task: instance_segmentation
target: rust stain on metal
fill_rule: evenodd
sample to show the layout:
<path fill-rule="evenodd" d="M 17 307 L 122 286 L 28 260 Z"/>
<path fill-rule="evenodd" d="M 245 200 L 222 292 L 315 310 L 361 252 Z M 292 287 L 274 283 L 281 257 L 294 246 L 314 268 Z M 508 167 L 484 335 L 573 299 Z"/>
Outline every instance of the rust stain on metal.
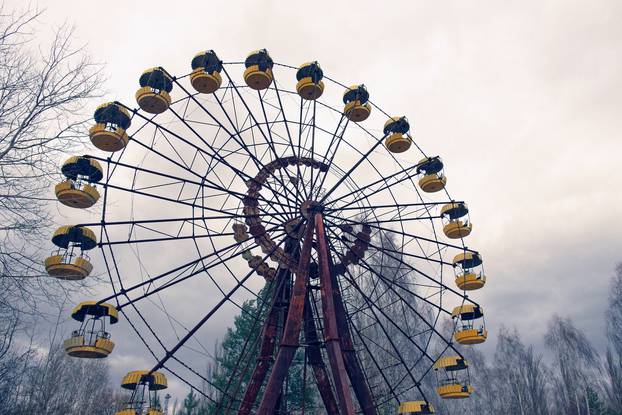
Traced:
<path fill-rule="evenodd" d="M 347 380 L 347 375 L 341 347 L 341 343 L 336 318 L 336 313 L 333 292 L 333 284 L 331 276 L 326 240 L 322 215 L 316 212 L 315 221 L 317 237 L 317 248 L 319 264 L 319 270 L 324 321 L 325 341 L 327 353 L 333 374 L 333 378 L 342 414 L 347 415 L 353 415 L 355 411 Z"/>
<path fill-rule="evenodd" d="M 318 335 L 309 298 L 308 291 L 305 298 L 304 325 L 305 340 L 307 344 L 307 349 L 308 361 L 312 368 L 317 386 L 326 411 L 328 415 L 339 415 L 339 409 L 331 387 L 328 373 L 327 373 L 319 345 L 320 341 Z"/>
<path fill-rule="evenodd" d="M 314 228 L 313 222 L 309 221 L 306 228 L 305 237 L 302 248 L 297 270 L 286 321 L 282 338 L 274 365 L 264 392 L 257 415 L 267 415 L 272 414 L 277 403 L 283 382 L 286 376 L 299 344 L 301 328 L 302 328 L 305 299 L 306 295 Z"/>

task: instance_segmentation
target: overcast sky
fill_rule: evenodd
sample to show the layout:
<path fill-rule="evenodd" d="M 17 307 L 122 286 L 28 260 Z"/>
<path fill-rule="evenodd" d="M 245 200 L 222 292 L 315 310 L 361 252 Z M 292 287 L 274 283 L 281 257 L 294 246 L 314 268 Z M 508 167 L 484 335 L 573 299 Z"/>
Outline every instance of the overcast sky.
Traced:
<path fill-rule="evenodd" d="M 528 341 L 540 345 L 548 318 L 554 313 L 571 317 L 602 351 L 607 288 L 615 263 L 622 260 L 622 209 L 620 156 L 622 123 L 622 24 L 622 1 L 449 1 L 355 2 L 315 1 L 307 4 L 285 1 L 148 1 L 40 1 L 47 12 L 41 20 L 43 28 L 69 21 L 76 24 L 76 44 L 85 43 L 96 60 L 105 63 L 107 99 L 133 103 L 138 77 L 145 68 L 161 65 L 176 73 L 187 73 L 190 58 L 199 50 L 214 49 L 224 60 L 242 60 L 250 50 L 266 47 L 276 61 L 294 65 L 318 59 L 327 75 L 347 83 L 363 81 L 372 92 L 372 99 L 390 112 L 405 113 L 409 118 L 419 144 L 444 158 L 451 194 L 468 202 L 475 228 L 468 245 L 483 253 L 489 282 L 477 298 L 485 308 L 491 336 L 503 324 L 517 327 Z M 117 379 L 137 361 L 126 348 L 110 359 Z"/>

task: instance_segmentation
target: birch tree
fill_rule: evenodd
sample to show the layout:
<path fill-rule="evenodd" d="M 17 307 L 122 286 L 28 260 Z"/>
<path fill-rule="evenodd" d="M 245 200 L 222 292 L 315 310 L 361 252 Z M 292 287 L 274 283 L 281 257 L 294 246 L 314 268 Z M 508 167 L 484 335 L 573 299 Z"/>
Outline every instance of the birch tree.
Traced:
<path fill-rule="evenodd" d="M 608 345 L 605 363 L 606 384 L 605 386 L 609 408 L 616 413 L 622 414 L 622 262 L 615 269 L 615 273 L 610 286 L 608 304 L 608 308 L 606 313 Z"/>
<path fill-rule="evenodd" d="M 37 36 L 38 22 L 42 12 L 30 9 L 13 13 L 0 4 L 0 314 L 7 316 L 36 311 L 36 305 L 62 298 L 65 294 L 61 285 L 44 276 L 42 261 L 48 250 L 52 222 L 49 213 L 51 186 L 58 177 L 59 163 L 68 151 L 75 150 L 86 135 L 83 110 L 88 99 L 96 95 L 101 81 L 100 67 L 94 64 L 84 49 L 72 45 L 73 29 L 69 26 L 62 26 L 48 36 Z M 42 45 L 37 42 L 43 37 L 47 39 Z"/>
<path fill-rule="evenodd" d="M 497 413 L 508 413 L 524 415 L 536 413 L 545 415 L 549 413 L 547 391 L 547 379 L 550 375 L 544 365 L 541 356 L 534 351 L 533 346 L 525 346 L 519 333 L 515 330 L 511 331 L 503 327 L 498 334 L 497 345 L 494 361 L 495 372 L 494 385 L 497 396 L 501 398 L 496 401 L 497 407 L 495 408 Z"/>
<path fill-rule="evenodd" d="M 554 396 L 556 400 L 559 413 L 571 415 L 589 414 L 588 395 L 590 390 L 595 393 L 599 392 L 599 381 L 602 376 L 599 356 L 585 335 L 574 326 L 570 319 L 557 316 L 553 316 L 548 325 L 548 329 L 545 339 L 546 344 L 555 357 L 552 367 L 554 374 Z"/>

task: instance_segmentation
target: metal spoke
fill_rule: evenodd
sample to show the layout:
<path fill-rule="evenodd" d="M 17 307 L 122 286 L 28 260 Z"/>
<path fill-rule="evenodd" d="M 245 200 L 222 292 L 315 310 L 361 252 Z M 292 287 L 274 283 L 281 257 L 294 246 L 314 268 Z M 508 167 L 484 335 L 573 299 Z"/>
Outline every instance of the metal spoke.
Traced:
<path fill-rule="evenodd" d="M 291 378 L 293 365 L 302 364 L 303 385 L 312 378 L 320 392 L 319 409 L 300 404 L 302 411 L 323 410 L 331 415 L 343 412 L 376 415 L 412 397 L 428 402 L 422 383 L 439 357 L 449 353 L 463 356 L 439 324 L 450 316 L 449 304 L 480 305 L 447 281 L 453 274 L 452 252 L 480 255 L 465 245 L 465 239 L 450 240 L 442 238 L 448 219 L 440 214 L 442 205 L 465 202 L 453 200 L 446 189 L 433 196 L 422 193 L 417 176 L 428 173 L 417 160 L 427 156 L 411 136 L 412 152 L 397 155 L 383 145 L 387 135 L 377 121 L 351 122 L 340 106 L 299 94 L 290 81 L 310 73 L 315 84 L 320 73 L 312 62 L 298 68 L 269 61 L 265 89 L 250 80 L 256 68 L 248 68 L 244 75 L 248 86 L 234 77 L 258 57 L 251 55 L 246 62 L 218 62 L 218 72 L 224 79 L 207 72 L 174 76 L 162 68 L 154 68 L 170 78 L 174 98 L 161 115 L 115 103 L 130 112 L 131 130 L 126 147 L 108 157 L 84 156 L 106 167 L 99 189 L 103 189 L 101 220 L 80 222 L 76 227 L 93 228 L 112 290 L 96 303 L 112 302 L 155 362 L 150 372 L 163 369 L 203 396 L 219 413 L 245 415 L 258 411 L 292 411 Z M 221 383 L 196 368 L 195 358 L 215 358 L 201 342 L 200 330 L 230 309 L 242 314 L 252 329 L 243 338 L 228 379 Z M 208 309 L 187 323 L 169 304 L 177 294 L 201 285 L 209 289 Z M 197 79 L 216 78 L 219 87 L 211 94 L 198 93 Z M 324 88 L 347 89 L 345 85 L 324 75 Z M 267 278 L 264 290 L 251 277 L 255 274 Z M 369 101 L 380 117 L 390 115 Z M 304 349 L 304 361 L 295 356 L 298 346 Z M 168 328 L 156 329 L 158 316 Z M 279 266 L 268 268 L 269 257 Z M 252 309 L 243 305 L 252 299 Z"/>

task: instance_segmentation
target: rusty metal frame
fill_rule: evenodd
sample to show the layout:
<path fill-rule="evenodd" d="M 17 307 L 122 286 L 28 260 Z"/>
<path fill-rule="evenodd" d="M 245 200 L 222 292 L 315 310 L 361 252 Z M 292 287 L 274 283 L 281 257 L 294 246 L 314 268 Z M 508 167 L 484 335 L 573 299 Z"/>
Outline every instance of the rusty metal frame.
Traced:
<path fill-rule="evenodd" d="M 328 357 L 332 371 L 334 384 L 336 390 L 340 408 L 343 415 L 354 415 L 355 411 L 347 380 L 347 373 L 341 346 L 341 341 L 336 316 L 336 308 L 334 298 L 334 286 L 331 276 L 328 251 L 322 215 L 317 212 L 314 219 L 317 230 L 317 248 L 321 289 L 321 297 L 324 321 L 325 343 Z"/>
<path fill-rule="evenodd" d="M 335 317 L 338 330 L 340 334 L 341 348 L 347 373 L 351 384 L 362 411 L 364 415 L 377 415 L 376 407 L 373 398 L 354 348 L 350 328 L 347 319 L 346 311 L 336 275 L 333 271 L 333 264 L 330 255 L 327 255 L 330 269 L 330 276 L 332 287 L 333 300 L 335 307 Z M 327 245 L 325 234 L 323 240 Z"/>
<path fill-rule="evenodd" d="M 355 415 L 355 405 L 350 390 L 351 385 L 362 412 L 366 415 L 378 415 L 373 398 L 354 348 L 352 338 L 340 289 L 328 248 L 328 244 L 322 213 L 316 213 L 307 223 L 294 284 L 290 293 L 283 287 L 274 294 L 277 298 L 284 295 L 289 297 L 287 313 L 276 359 L 273 359 L 278 335 L 279 322 L 283 309 L 274 304 L 270 310 L 263 329 L 260 354 L 237 415 L 250 415 L 255 401 L 262 387 L 270 367 L 272 368 L 256 415 L 272 415 L 277 413 L 279 402 L 283 399 L 282 387 L 296 352 L 300 345 L 300 336 L 303 326 L 309 364 L 313 370 L 316 383 L 326 411 L 328 415 Z M 318 333 L 311 304 L 309 288 L 309 271 L 311 259 L 311 252 L 314 245 L 317 253 L 323 321 L 324 343 L 332 376 L 332 385 L 320 346 L 322 343 Z M 279 270 L 276 278 L 287 278 L 290 274 L 285 270 Z"/>
<path fill-rule="evenodd" d="M 279 284 L 279 289 L 275 291 L 273 295 L 274 299 L 272 306 L 270 309 L 263 328 L 261 336 L 261 342 L 259 354 L 257 361 L 238 411 L 238 415 L 247 415 L 251 414 L 252 407 L 260 390 L 270 366 L 272 365 L 278 327 L 280 310 L 278 304 L 278 299 L 281 295 L 284 289 L 285 284 Z M 288 271 L 282 267 L 277 274 L 276 279 L 278 283 L 287 277 Z"/>
<path fill-rule="evenodd" d="M 324 405 L 326 411 L 328 415 L 339 415 L 339 408 L 331 387 L 330 381 L 322 355 L 320 347 L 321 342 L 318 335 L 308 291 L 305 299 L 304 324 L 305 341 L 307 349 L 308 361 L 312 368 L 317 387 Z"/>
<path fill-rule="evenodd" d="M 310 220 L 306 226 L 305 236 L 302 248 L 294 285 L 292 290 L 290 303 L 283 334 L 275 361 L 259 407 L 258 414 L 272 414 L 279 398 L 283 382 L 287 374 L 292 361 L 299 346 L 300 333 L 302 328 L 304 313 L 304 308 L 311 255 L 311 251 L 313 243 L 314 225 Z"/>

